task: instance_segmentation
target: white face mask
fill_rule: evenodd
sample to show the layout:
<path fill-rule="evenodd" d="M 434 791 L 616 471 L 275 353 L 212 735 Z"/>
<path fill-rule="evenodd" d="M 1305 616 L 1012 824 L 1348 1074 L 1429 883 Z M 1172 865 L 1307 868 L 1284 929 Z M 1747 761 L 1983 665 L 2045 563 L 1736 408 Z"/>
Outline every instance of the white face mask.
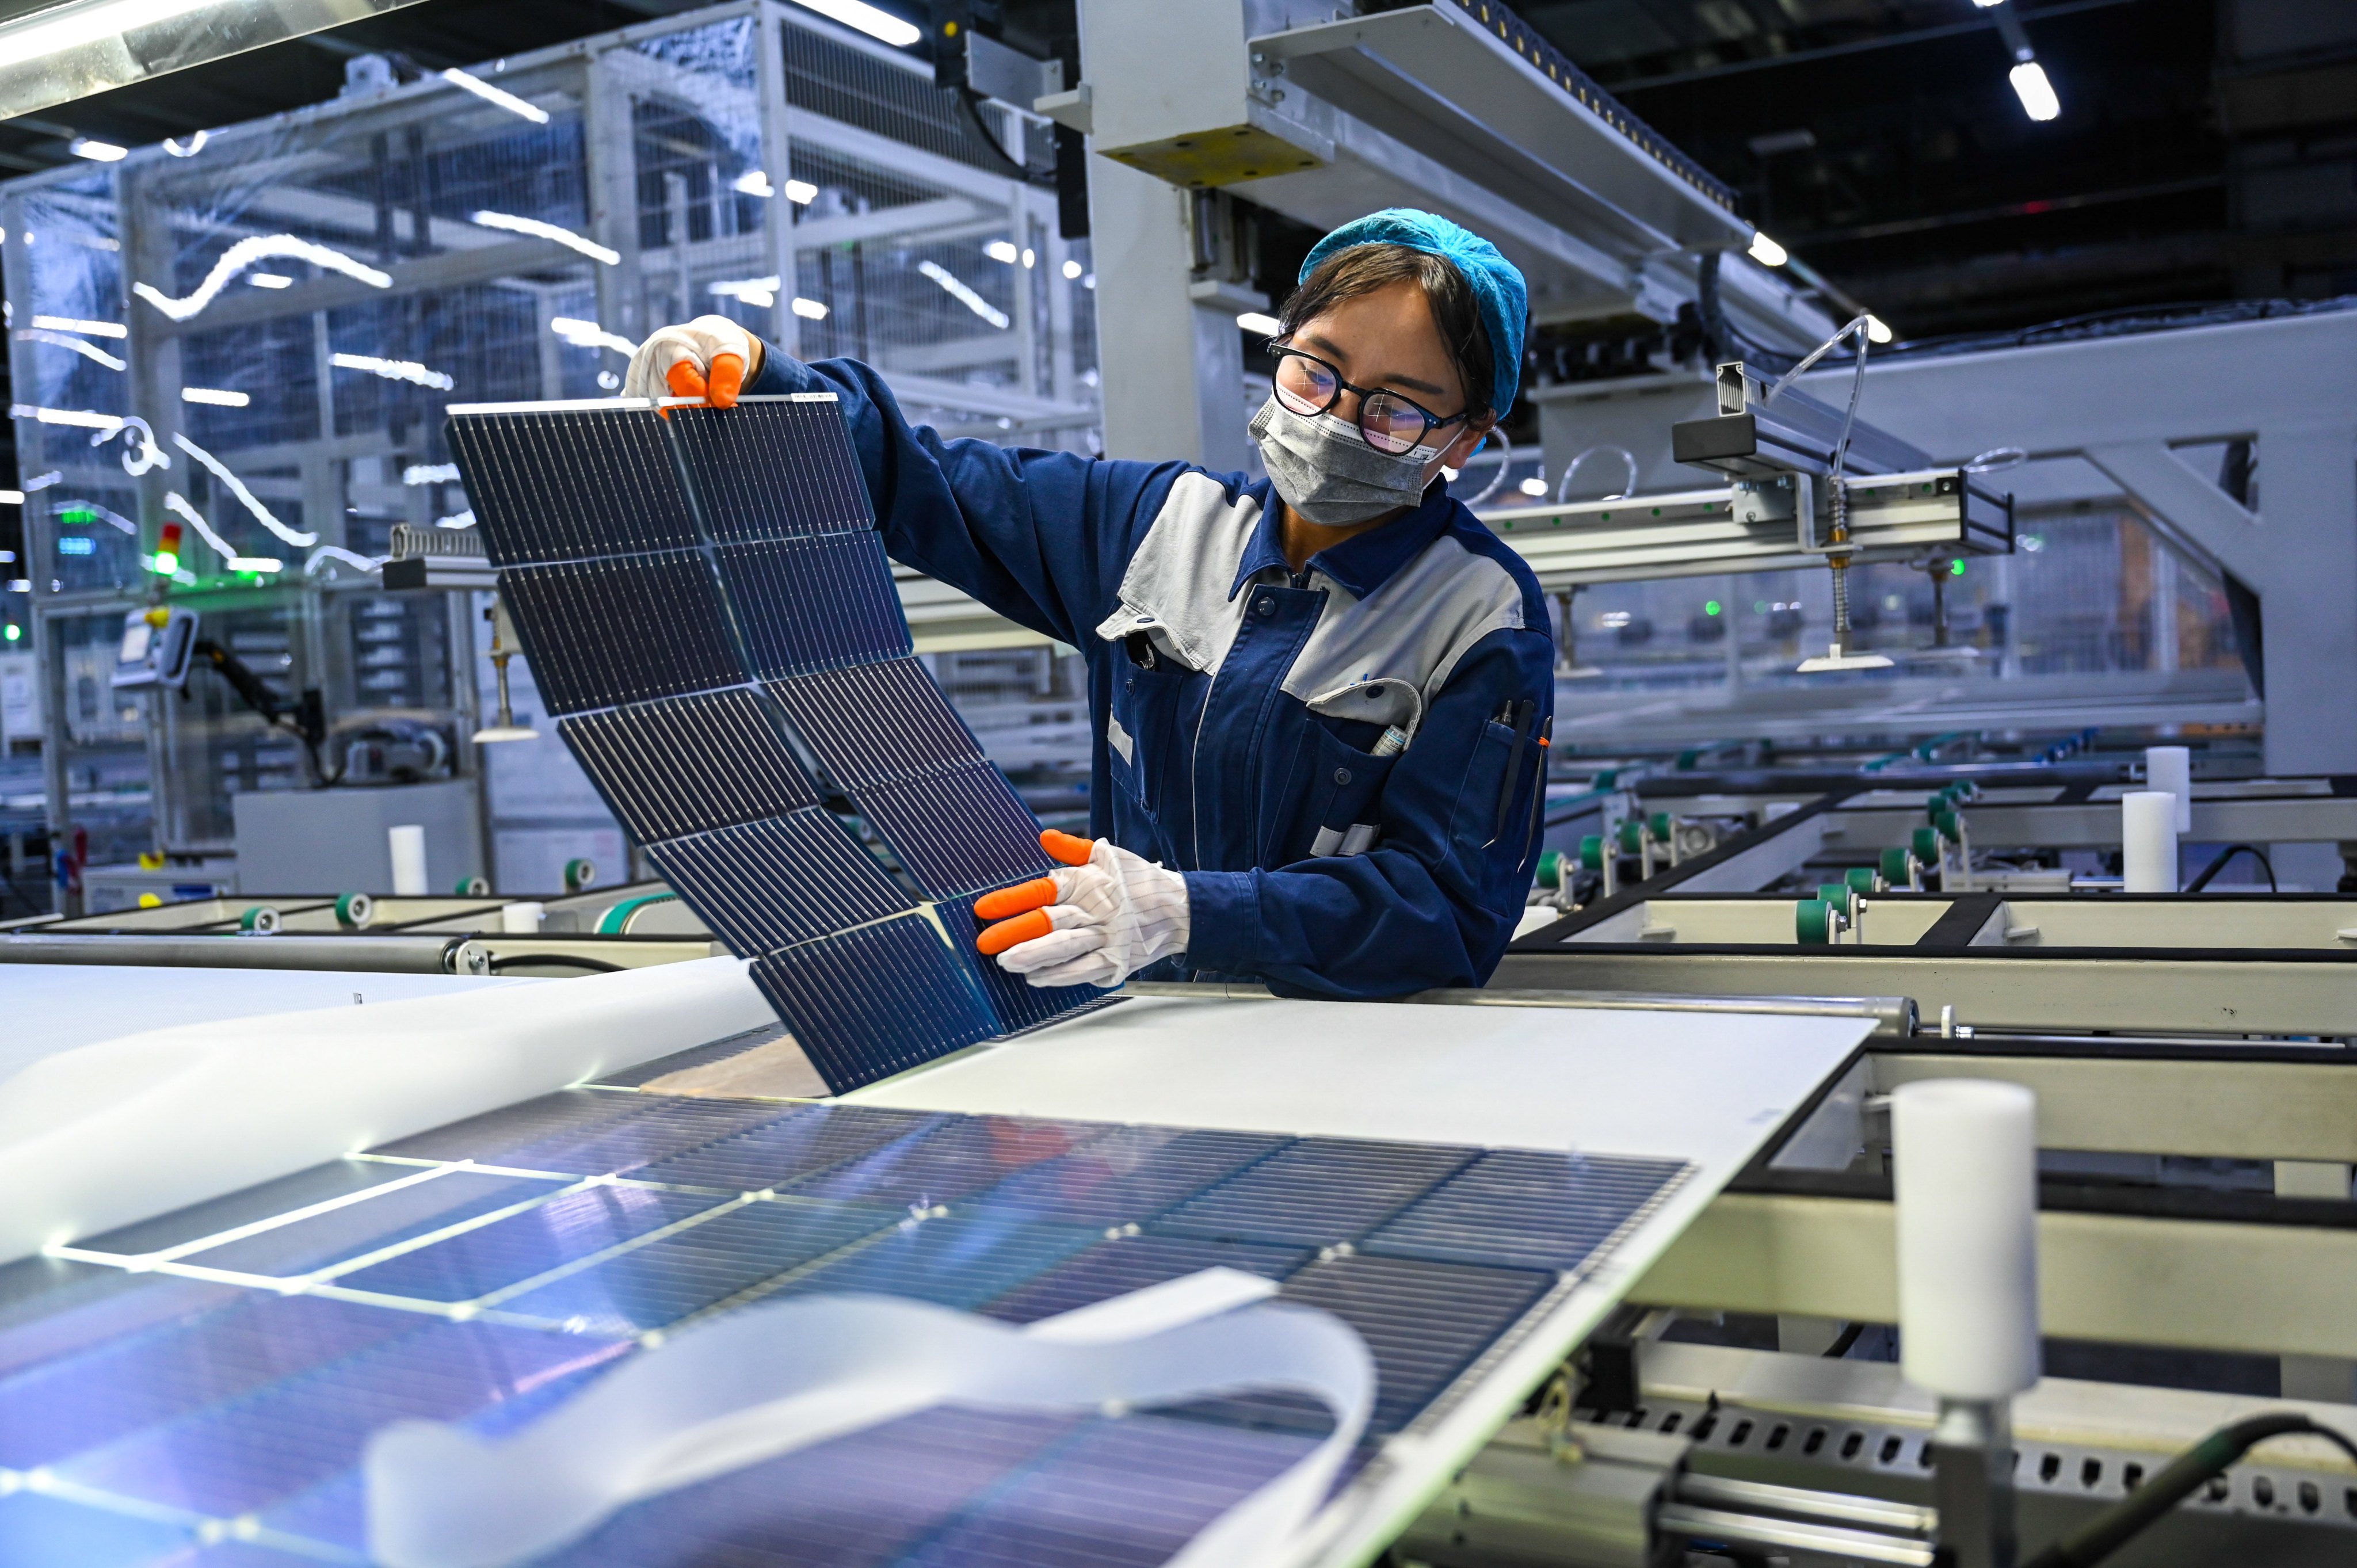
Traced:
<path fill-rule="evenodd" d="M 1259 446 L 1276 494 L 1306 521 L 1325 526 L 1343 526 L 1366 521 L 1384 512 L 1418 504 L 1424 493 L 1428 463 L 1435 454 L 1422 446 L 1402 454 L 1384 453 L 1369 445 L 1353 424 L 1330 413 L 1310 416 L 1297 414 L 1273 395 L 1250 423 L 1249 431 Z"/>

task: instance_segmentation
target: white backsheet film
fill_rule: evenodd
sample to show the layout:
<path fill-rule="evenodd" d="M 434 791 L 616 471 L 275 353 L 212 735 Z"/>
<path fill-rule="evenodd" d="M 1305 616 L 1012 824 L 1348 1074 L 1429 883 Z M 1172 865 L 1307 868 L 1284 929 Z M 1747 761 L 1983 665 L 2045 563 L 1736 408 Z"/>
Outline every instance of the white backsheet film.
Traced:
<path fill-rule="evenodd" d="M 357 1151 L 775 1022 L 739 960 L 714 959 L 635 969 L 554 983 L 190 1024 L 120 1036 L 40 1058 L 0 1083 L 0 1187 L 13 1196 L 0 1214 L 0 1263 L 235 1191 Z"/>

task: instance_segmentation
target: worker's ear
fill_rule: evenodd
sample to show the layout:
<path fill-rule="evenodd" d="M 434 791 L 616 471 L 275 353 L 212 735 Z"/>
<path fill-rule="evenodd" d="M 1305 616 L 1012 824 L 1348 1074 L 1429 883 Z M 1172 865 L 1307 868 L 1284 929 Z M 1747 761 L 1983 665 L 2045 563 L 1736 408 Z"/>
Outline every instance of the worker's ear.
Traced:
<path fill-rule="evenodd" d="M 1497 422 L 1494 414 L 1483 414 L 1469 422 L 1458 435 L 1443 451 L 1438 465 L 1452 469 L 1461 469 L 1469 459 L 1479 450 L 1482 441 Z"/>

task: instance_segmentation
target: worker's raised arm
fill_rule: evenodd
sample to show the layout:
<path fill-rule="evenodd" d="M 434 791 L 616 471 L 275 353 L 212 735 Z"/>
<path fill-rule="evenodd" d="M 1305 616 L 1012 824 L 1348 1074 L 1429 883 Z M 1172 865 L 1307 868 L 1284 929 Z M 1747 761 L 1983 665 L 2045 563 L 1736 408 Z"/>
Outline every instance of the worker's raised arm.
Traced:
<path fill-rule="evenodd" d="M 651 335 L 634 360 L 626 391 L 631 395 L 705 395 L 707 369 L 712 402 L 725 406 L 737 396 L 825 392 L 838 397 L 889 555 L 964 591 L 1018 624 L 1076 647 L 1113 608 L 1124 566 L 1184 464 L 1104 461 L 1078 454 L 1006 447 L 984 440 L 948 439 L 906 420 L 884 378 L 858 360 L 834 360 L 808 365 L 757 339 L 724 317 L 704 317 Z M 731 355 L 747 364 L 740 389 L 723 387 Z"/>
<path fill-rule="evenodd" d="M 1470 648 L 1427 707 L 1410 744 L 1393 765 L 1377 799 L 1378 840 L 1368 854 L 1315 856 L 1279 868 L 1185 873 L 1191 919 L 1186 962 L 1196 970 L 1261 976 L 1283 994 L 1365 999 L 1437 987 L 1481 985 L 1493 972 L 1524 908 L 1536 847 L 1534 789 L 1539 788 L 1552 710 L 1554 644 L 1543 627 L 1493 630 Z"/>

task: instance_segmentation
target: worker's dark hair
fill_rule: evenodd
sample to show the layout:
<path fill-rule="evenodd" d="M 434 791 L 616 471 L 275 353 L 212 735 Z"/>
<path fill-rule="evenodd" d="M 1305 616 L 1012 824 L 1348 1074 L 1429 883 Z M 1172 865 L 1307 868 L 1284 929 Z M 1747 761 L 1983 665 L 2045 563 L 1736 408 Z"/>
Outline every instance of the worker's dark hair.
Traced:
<path fill-rule="evenodd" d="M 1329 256 L 1307 277 L 1282 306 L 1279 336 L 1289 337 L 1303 325 L 1348 300 L 1370 295 L 1405 280 L 1419 283 L 1430 306 L 1437 329 L 1467 391 L 1468 411 L 1477 419 L 1497 412 L 1490 407 L 1495 375 L 1493 349 L 1480 318 L 1474 292 L 1456 265 L 1445 258 L 1404 245 L 1375 242 L 1351 246 Z"/>

